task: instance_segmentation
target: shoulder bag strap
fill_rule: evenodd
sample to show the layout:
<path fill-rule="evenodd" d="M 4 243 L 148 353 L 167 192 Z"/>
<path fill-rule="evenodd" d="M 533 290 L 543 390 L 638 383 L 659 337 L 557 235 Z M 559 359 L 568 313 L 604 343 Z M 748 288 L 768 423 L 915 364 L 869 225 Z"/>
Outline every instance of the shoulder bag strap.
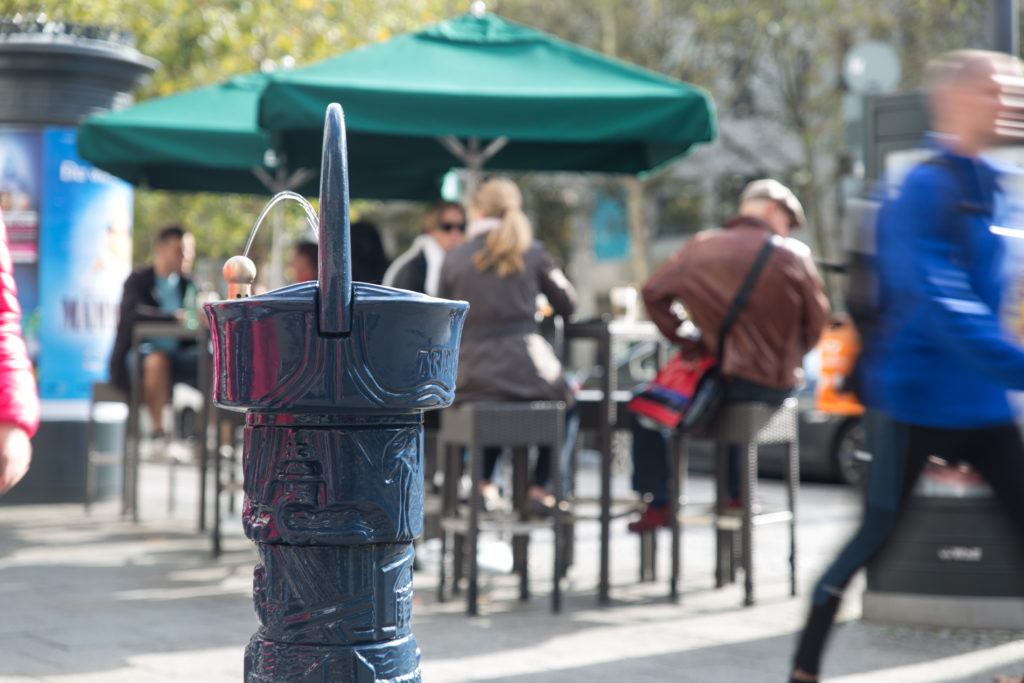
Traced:
<path fill-rule="evenodd" d="M 733 325 L 748 302 L 750 292 L 764 267 L 775 245 L 775 239 L 774 235 L 768 238 L 756 258 L 752 266 L 734 299 L 731 306 L 726 315 L 719 330 L 717 359 L 721 362 L 723 355 L 725 338 Z"/>

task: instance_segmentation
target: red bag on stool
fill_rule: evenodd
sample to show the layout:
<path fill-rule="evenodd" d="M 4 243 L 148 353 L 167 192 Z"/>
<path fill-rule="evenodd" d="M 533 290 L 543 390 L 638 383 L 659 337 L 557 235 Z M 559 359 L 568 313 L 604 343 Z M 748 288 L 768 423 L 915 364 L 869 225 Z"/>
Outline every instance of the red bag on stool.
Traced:
<path fill-rule="evenodd" d="M 631 399 L 627 406 L 628 410 L 636 415 L 645 426 L 656 429 L 676 429 L 691 403 L 700 381 L 708 370 L 715 365 L 715 357 L 706 356 L 694 361 L 685 360 L 680 353 L 670 359 L 658 372 L 654 379 L 647 383 L 644 388 Z"/>

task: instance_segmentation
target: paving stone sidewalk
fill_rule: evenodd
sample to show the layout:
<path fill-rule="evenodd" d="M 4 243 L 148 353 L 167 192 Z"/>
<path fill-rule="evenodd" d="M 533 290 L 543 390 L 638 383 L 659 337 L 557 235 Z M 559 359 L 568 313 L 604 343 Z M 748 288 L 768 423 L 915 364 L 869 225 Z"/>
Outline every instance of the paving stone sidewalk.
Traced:
<path fill-rule="evenodd" d="M 613 525 L 613 604 L 599 608 L 595 598 L 598 529 L 595 522 L 579 523 L 575 566 L 571 570 L 565 610 L 556 616 L 548 610 L 550 541 L 538 532 L 532 544 L 532 599 L 524 603 L 516 600 L 516 580 L 507 573 L 510 562 L 507 546 L 496 538 L 483 543 L 482 616 L 467 619 L 461 601 L 436 602 L 436 542 L 421 547 L 422 569 L 417 572 L 413 630 L 422 650 L 423 681 L 434 683 L 473 681 L 520 683 L 572 681 L 646 682 L 651 681 L 782 683 L 805 606 L 806 590 L 857 519 L 857 494 L 843 487 L 810 484 L 803 487 L 799 507 L 800 597 L 789 597 L 784 527 L 774 526 L 757 529 L 757 606 L 742 608 L 740 585 L 714 590 L 711 578 L 712 535 L 709 529 L 687 528 L 684 538 L 684 577 L 680 603 L 669 603 L 665 583 L 637 583 L 638 546 L 620 519 Z M 122 522 L 113 503 L 100 503 L 88 517 L 78 505 L 0 506 L 0 681 L 97 682 L 241 681 L 243 647 L 257 626 L 251 603 L 251 574 L 256 552 L 241 535 L 237 516 L 225 522 L 225 553 L 217 560 L 210 558 L 208 538 L 197 534 L 188 497 L 179 500 L 177 517 L 169 518 L 165 509 L 166 483 L 163 472 L 147 472 L 144 478 L 142 523 Z M 826 681 L 848 683 L 990 681 L 994 673 L 1024 672 L 1024 632 L 914 628 L 865 623 L 859 619 L 859 583 L 852 588 L 826 661 Z M 767 504 L 781 494 L 781 486 L 768 481 L 760 492 Z M 667 577 L 668 537 L 662 537 L 659 577 Z M 709 483 L 696 476 L 692 496 L 708 495 Z M 182 473 L 178 491 L 191 491 L 195 483 Z"/>

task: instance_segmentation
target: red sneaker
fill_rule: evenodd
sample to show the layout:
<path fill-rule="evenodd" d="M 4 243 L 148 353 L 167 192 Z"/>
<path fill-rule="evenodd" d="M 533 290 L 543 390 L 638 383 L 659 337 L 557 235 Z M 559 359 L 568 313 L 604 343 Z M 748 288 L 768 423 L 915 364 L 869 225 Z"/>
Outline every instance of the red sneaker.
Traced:
<path fill-rule="evenodd" d="M 639 520 L 629 523 L 628 527 L 629 531 L 636 533 L 640 533 L 662 527 L 666 527 L 670 526 L 670 504 L 657 507 L 648 506 L 641 516 Z"/>

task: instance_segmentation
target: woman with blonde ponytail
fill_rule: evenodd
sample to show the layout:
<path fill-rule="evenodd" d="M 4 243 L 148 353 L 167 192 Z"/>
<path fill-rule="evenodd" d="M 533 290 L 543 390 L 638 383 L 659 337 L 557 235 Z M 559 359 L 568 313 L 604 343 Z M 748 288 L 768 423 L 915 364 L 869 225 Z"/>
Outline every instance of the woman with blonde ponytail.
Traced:
<path fill-rule="evenodd" d="M 438 296 L 469 301 L 470 305 L 460 348 L 456 401 L 562 400 L 571 403 L 571 394 L 560 362 L 548 342 L 539 333 L 537 325 L 538 296 L 544 295 L 555 313 L 567 318 L 575 310 L 575 290 L 539 241 L 534 240 L 530 223 L 522 209 L 522 196 L 516 184 L 507 178 L 492 178 L 483 182 L 469 200 L 470 223 L 465 243 L 448 253 L 442 270 Z M 529 494 L 538 513 L 554 501 L 546 489 L 550 471 L 550 452 L 541 448 Z M 486 449 L 483 487 L 484 503 L 493 507 L 499 490 L 490 480 L 501 450 Z"/>

